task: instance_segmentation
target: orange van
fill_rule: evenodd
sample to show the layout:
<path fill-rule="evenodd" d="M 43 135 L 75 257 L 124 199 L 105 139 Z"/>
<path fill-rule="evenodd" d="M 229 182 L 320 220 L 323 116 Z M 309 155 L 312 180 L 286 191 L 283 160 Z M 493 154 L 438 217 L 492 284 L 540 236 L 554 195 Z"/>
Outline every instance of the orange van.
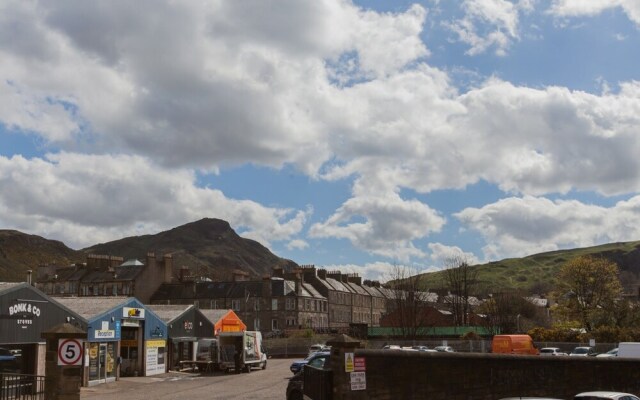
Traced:
<path fill-rule="evenodd" d="M 516 354 L 535 355 L 539 355 L 539 351 L 536 347 L 531 337 L 528 335 L 519 334 L 521 335 L 494 335 L 492 342 L 492 352 L 500 354 Z"/>

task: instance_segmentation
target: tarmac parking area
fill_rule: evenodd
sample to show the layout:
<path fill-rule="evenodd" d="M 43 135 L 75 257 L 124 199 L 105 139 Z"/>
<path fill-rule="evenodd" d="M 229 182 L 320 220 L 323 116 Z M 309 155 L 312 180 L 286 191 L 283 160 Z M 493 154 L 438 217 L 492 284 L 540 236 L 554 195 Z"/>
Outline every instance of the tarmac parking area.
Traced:
<path fill-rule="evenodd" d="M 119 399 L 134 400 L 187 399 L 191 400 L 206 399 L 284 399 L 288 380 L 292 375 L 288 368 L 294 359 L 269 359 L 267 369 L 253 369 L 251 373 L 229 374 L 221 373 L 205 374 L 174 372 L 148 377 L 140 377 L 122 378 L 118 381 L 81 389 L 81 400 L 88 400 Z"/>

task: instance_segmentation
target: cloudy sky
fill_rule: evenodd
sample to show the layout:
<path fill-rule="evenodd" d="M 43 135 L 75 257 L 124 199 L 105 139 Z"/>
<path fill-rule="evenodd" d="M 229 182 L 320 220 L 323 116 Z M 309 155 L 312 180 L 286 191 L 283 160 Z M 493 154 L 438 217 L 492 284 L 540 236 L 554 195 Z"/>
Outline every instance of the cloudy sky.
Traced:
<path fill-rule="evenodd" d="M 453 254 L 480 263 L 552 250 L 640 239 L 640 2 L 634 0 L 473 0 L 456 1 L 324 0 L 106 1 L 62 0 L 56 1 L 0 0 L 0 227 L 60 240 L 75 249 L 124 237 L 157 232 L 206 217 L 223 218 L 241 235 L 260 241 L 278 255 L 300 263 L 342 268 L 376 278 L 395 263 L 421 269 L 438 268 Z"/>

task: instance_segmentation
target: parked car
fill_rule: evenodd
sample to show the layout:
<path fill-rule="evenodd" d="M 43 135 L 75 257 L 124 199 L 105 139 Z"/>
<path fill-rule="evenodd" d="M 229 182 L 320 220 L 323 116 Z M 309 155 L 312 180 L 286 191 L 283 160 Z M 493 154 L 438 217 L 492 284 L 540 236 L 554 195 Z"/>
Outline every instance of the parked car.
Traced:
<path fill-rule="evenodd" d="M 596 357 L 602 358 L 611 357 L 616 357 L 618 354 L 618 348 L 615 348 L 610 350 L 605 353 L 598 354 Z"/>
<path fill-rule="evenodd" d="M 16 358 L 14 354 L 9 350 L 5 348 L 0 348 L 0 372 L 9 373 L 20 373 L 20 368 Z"/>
<path fill-rule="evenodd" d="M 580 346 L 575 348 L 574 348 L 569 355 L 570 356 L 596 356 L 597 354 L 594 349 L 593 347 L 587 346 Z"/>
<path fill-rule="evenodd" d="M 401 350 L 402 348 L 401 346 L 397 345 L 386 345 L 381 349 L 388 350 Z"/>
<path fill-rule="evenodd" d="M 303 360 L 294 361 L 290 367 L 290 371 L 295 374 L 299 372 L 305 365 L 314 360 L 318 359 L 322 359 L 323 361 L 330 357 L 330 352 L 324 352 L 320 351 L 311 354 Z M 318 362 L 320 361 L 315 361 Z"/>
<path fill-rule="evenodd" d="M 429 349 L 428 346 L 422 345 L 418 345 L 410 347 L 414 350 L 416 350 L 426 352 L 435 352 L 437 351 L 433 349 Z"/>
<path fill-rule="evenodd" d="M 544 397 L 510 397 L 508 398 L 503 398 L 499 400 L 560 400 L 560 399 Z"/>
<path fill-rule="evenodd" d="M 455 351 L 452 347 L 448 346 L 437 346 L 433 349 L 439 352 L 455 352 Z"/>
<path fill-rule="evenodd" d="M 640 400 L 639 397 L 632 394 L 619 392 L 599 391 L 595 391 L 591 392 L 585 392 L 577 394 L 574 398 L 574 400 Z"/>
<path fill-rule="evenodd" d="M 299 370 L 289 380 L 286 391 L 286 400 L 303 400 L 303 394 L 304 380 L 303 371 L 306 364 L 318 368 L 323 368 L 328 367 L 327 361 L 329 358 L 329 353 L 325 355 L 325 352 L 319 352 L 311 356 L 307 363 L 301 366 Z"/>
<path fill-rule="evenodd" d="M 540 355 L 543 356 L 566 356 L 569 355 L 565 352 L 563 352 L 560 348 L 554 347 L 547 347 L 540 349 Z"/>

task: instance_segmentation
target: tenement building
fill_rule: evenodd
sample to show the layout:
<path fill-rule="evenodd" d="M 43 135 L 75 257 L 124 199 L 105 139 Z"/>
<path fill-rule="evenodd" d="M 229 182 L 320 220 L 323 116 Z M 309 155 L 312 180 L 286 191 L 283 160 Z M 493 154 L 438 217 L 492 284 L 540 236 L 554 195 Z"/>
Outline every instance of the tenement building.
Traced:
<path fill-rule="evenodd" d="M 366 281 L 367 285 L 363 285 L 360 277 L 355 274 L 343 274 L 337 271 L 331 272 L 311 266 L 305 266 L 286 273 L 281 267 L 274 268 L 271 276 L 266 276 L 261 280 L 249 280 L 247 274 L 240 271 L 234 272 L 232 281 L 220 282 L 198 282 L 188 277 L 188 273 L 180 273 L 181 281 L 174 283 L 163 283 L 150 300 L 152 304 L 195 304 L 201 309 L 233 309 L 247 325 L 250 330 L 275 331 L 310 328 L 316 331 L 347 331 L 352 323 L 362 323 L 371 326 L 379 326 L 380 317 L 386 311 L 386 299 L 377 282 Z"/>
<path fill-rule="evenodd" d="M 165 255 L 158 261 L 154 253 L 148 253 L 144 264 L 138 260 L 129 260 L 125 262 L 122 257 L 102 255 L 87 255 L 86 263 L 80 263 L 69 266 L 45 265 L 38 267 L 36 278 L 36 287 L 48 295 L 57 297 L 88 296 L 120 296 L 135 297 L 144 303 L 148 303 L 151 296 L 163 282 L 172 282 L 172 255 Z"/>

